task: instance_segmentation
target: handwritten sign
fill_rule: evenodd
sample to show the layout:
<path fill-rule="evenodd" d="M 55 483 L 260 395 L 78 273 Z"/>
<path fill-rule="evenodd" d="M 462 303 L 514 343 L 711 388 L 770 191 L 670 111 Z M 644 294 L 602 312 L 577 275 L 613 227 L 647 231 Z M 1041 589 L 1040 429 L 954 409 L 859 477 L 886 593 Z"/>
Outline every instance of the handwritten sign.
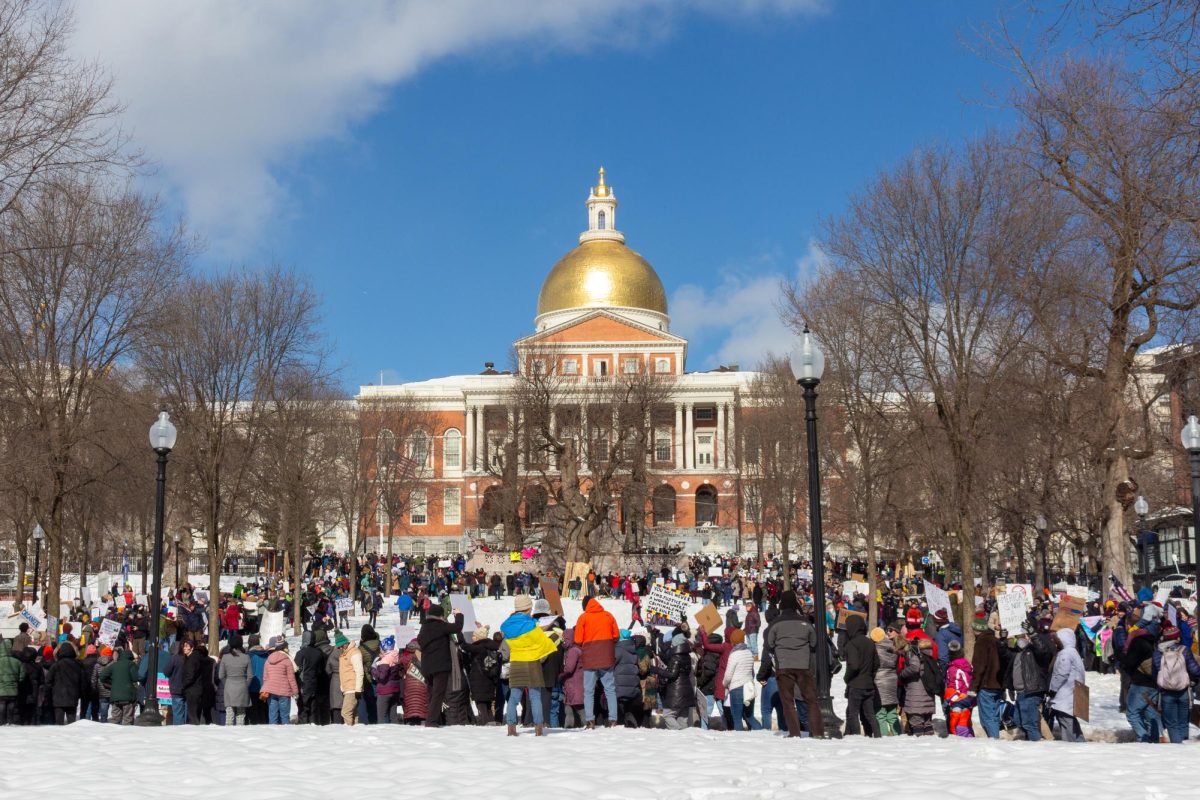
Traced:
<path fill-rule="evenodd" d="M 1010 584 L 1006 586 L 1006 593 L 1018 595 L 1022 598 L 1026 608 L 1032 607 L 1033 603 L 1033 591 L 1032 584 L 1024 583 Z"/>
<path fill-rule="evenodd" d="M 695 614 L 695 619 L 699 627 L 703 627 L 706 632 L 718 632 L 722 630 L 722 620 L 719 612 L 716 606 L 710 602 L 705 607 Z"/>
<path fill-rule="evenodd" d="M 100 644 L 110 647 L 115 646 L 122 629 L 121 624 L 115 620 L 105 619 L 101 622 L 101 627 L 97 639 Z"/>
<path fill-rule="evenodd" d="M 259 628 L 259 634 L 261 643 L 265 647 L 269 646 L 271 638 L 282 635 L 284 630 L 284 615 L 283 611 L 276 611 L 274 612 L 265 612 L 262 616 Z"/>
<path fill-rule="evenodd" d="M 928 605 L 928 609 L 931 616 L 935 615 L 938 610 L 944 610 L 948 616 L 951 616 L 952 612 L 949 596 L 943 589 L 927 581 L 925 587 L 925 593 Z"/>
<path fill-rule="evenodd" d="M 674 591 L 663 586 L 655 585 L 646 597 L 643 607 L 648 619 L 652 618 L 655 624 L 678 623 L 684 621 L 690 599 L 685 593 Z"/>
<path fill-rule="evenodd" d="M 156 682 L 156 697 L 159 706 L 171 706 L 171 696 L 169 680 L 163 672 L 158 672 Z"/>
<path fill-rule="evenodd" d="M 999 615 L 1001 628 L 1011 633 L 1021 632 L 1022 625 L 1026 618 L 1026 607 L 1024 598 L 1021 594 L 1009 592 L 996 595 L 997 608 Z"/>
<path fill-rule="evenodd" d="M 352 598 L 346 597 L 340 597 L 336 599 L 335 604 L 336 611 L 340 613 L 345 612 L 350 613 L 353 609 L 353 602 Z"/>

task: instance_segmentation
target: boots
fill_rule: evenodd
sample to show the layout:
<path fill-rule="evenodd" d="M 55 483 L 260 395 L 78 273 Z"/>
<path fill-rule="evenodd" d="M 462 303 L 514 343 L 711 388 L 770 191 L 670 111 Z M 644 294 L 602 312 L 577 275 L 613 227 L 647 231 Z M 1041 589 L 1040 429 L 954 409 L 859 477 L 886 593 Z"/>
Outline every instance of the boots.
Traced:
<path fill-rule="evenodd" d="M 507 725 L 507 735 L 513 737 L 518 736 L 517 729 L 517 725 Z"/>
<path fill-rule="evenodd" d="M 595 721 L 587 721 L 585 725 L 585 730 L 595 730 Z"/>
<path fill-rule="evenodd" d="M 535 732 L 535 736 L 540 737 L 545 735 L 544 730 L 544 725 L 540 724 L 534 725 Z"/>

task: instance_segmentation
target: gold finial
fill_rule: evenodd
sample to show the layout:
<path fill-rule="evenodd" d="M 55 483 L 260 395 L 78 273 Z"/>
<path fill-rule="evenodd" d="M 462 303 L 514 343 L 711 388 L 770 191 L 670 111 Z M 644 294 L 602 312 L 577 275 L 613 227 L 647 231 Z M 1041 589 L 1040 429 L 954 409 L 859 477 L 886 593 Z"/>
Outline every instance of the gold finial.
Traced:
<path fill-rule="evenodd" d="M 605 171 L 602 165 L 599 169 L 599 180 L 597 185 L 594 190 L 595 197 L 606 197 L 609 193 L 609 188 L 605 183 L 604 174 L 605 176 Z"/>

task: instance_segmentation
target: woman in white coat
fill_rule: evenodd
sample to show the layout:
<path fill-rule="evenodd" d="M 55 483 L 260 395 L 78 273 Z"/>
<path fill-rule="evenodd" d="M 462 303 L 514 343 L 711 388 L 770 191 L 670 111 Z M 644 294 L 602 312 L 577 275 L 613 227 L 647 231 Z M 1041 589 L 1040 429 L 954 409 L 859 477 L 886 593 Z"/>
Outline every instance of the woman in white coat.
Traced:
<path fill-rule="evenodd" d="M 1059 649 L 1054 661 L 1048 690 L 1053 696 L 1051 708 L 1060 728 L 1063 741 L 1083 741 L 1082 732 L 1077 719 L 1074 715 L 1075 683 L 1086 684 L 1085 671 L 1082 660 L 1075 646 L 1075 632 L 1063 627 L 1056 633 L 1056 643 Z"/>

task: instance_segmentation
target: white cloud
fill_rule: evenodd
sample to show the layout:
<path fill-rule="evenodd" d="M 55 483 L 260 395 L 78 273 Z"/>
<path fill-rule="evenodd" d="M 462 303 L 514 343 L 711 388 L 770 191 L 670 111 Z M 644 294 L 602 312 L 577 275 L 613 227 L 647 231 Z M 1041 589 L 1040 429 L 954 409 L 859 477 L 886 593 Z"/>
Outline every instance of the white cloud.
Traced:
<path fill-rule="evenodd" d="M 163 2 L 159 0 L 109 0 L 77 3 L 75 53 L 112 69 L 117 96 L 127 105 L 125 124 L 149 158 L 159 165 L 158 186 L 179 200 L 194 227 L 219 244 L 251 243 L 264 223 L 278 213 L 287 193 L 285 173 L 305 150 L 323 141 L 346 136 L 380 107 L 389 89 L 439 58 L 517 44 L 549 48 L 585 49 L 600 42 L 625 44 L 670 33 L 674 17 L 689 10 L 734 17 L 769 14 L 810 14 L 823 12 L 826 0 L 605 0 L 597 3 L 556 0 L 355 0 L 351 3 L 297 0 Z"/>
<path fill-rule="evenodd" d="M 738 364 L 742 369 L 755 369 L 770 355 L 786 355 L 795 344 L 795 336 L 780 317 L 781 286 L 784 280 L 794 280 L 803 285 L 815 277 L 827 263 L 828 258 L 816 241 L 810 241 L 806 253 L 795 261 L 791 274 L 772 269 L 747 276 L 744 270 L 724 270 L 720 285 L 710 288 L 687 283 L 677 289 L 669 302 L 673 331 L 711 354 L 692 368 L 711 368 L 720 365 Z M 774 258 L 757 259 L 760 267 L 773 264 Z"/>

